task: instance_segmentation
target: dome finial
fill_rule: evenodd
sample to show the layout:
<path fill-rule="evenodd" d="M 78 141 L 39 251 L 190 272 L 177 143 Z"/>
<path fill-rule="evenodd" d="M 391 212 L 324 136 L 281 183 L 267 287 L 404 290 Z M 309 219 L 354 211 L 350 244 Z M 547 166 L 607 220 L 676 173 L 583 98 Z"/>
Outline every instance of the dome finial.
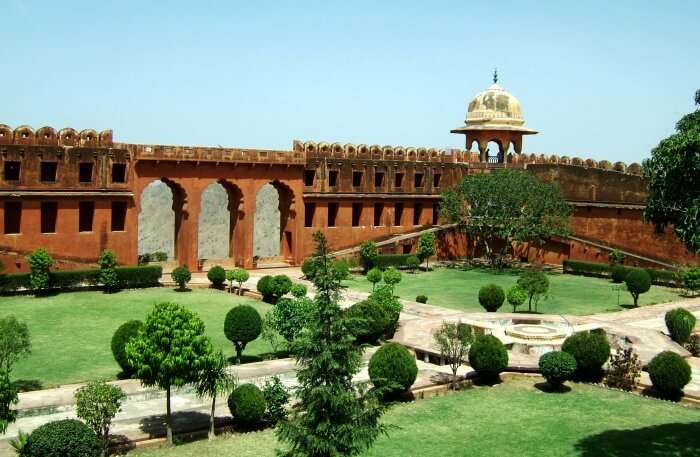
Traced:
<path fill-rule="evenodd" d="M 498 82 L 498 75 L 497 68 L 494 68 L 493 78 L 493 82 L 496 83 Z"/>

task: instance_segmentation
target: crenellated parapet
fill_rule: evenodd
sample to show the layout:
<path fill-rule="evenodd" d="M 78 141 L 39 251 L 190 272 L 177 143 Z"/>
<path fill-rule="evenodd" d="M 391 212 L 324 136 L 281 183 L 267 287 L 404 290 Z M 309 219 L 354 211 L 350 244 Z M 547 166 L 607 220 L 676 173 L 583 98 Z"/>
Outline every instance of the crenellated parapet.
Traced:
<path fill-rule="evenodd" d="M 109 148 L 113 147 L 113 134 L 112 130 L 106 130 L 99 132 L 93 129 L 86 129 L 79 132 L 72 128 L 64 128 L 58 131 L 51 127 L 46 126 L 35 130 L 31 127 L 27 125 L 22 125 L 14 129 L 4 124 L 0 124 L 0 145 L 54 146 L 60 147 Z"/>
<path fill-rule="evenodd" d="M 443 149 L 420 147 L 388 146 L 346 143 L 347 144 L 309 141 L 303 142 L 296 139 L 293 143 L 293 151 L 306 154 L 309 159 L 318 158 L 373 160 L 424 162 L 451 163 L 459 163 L 478 162 L 478 154 L 473 154 L 466 151 L 452 149 L 448 150 Z"/>
<path fill-rule="evenodd" d="M 214 147 L 167 145 L 157 145 L 117 143 L 117 146 L 128 150 L 135 159 L 143 161 L 162 161 L 193 162 L 236 163 L 302 165 L 306 164 L 306 154 L 302 151 L 294 151 Z"/>
<path fill-rule="evenodd" d="M 538 154 L 533 153 L 529 154 L 508 154 L 505 161 L 509 164 L 552 164 L 576 166 L 588 168 L 593 168 L 635 175 L 642 175 L 643 171 L 642 166 L 637 163 L 632 163 L 628 165 L 626 163 L 619 161 L 613 163 L 606 160 L 597 161 L 593 159 L 584 159 L 577 157 L 572 158 L 565 156 Z"/>

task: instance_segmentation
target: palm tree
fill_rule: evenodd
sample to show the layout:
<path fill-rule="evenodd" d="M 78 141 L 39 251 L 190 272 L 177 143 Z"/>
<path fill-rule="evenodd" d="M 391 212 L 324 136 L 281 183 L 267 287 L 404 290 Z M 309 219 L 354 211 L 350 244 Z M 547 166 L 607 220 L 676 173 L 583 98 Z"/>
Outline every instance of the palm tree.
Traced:
<path fill-rule="evenodd" d="M 228 372 L 226 360 L 222 352 L 218 351 L 212 355 L 209 362 L 200 374 L 200 378 L 195 387 L 197 395 L 201 398 L 210 397 L 212 400 L 210 416 L 210 426 L 208 436 L 208 440 L 213 440 L 215 436 L 215 414 L 216 398 L 229 393 L 235 388 L 235 378 Z"/>

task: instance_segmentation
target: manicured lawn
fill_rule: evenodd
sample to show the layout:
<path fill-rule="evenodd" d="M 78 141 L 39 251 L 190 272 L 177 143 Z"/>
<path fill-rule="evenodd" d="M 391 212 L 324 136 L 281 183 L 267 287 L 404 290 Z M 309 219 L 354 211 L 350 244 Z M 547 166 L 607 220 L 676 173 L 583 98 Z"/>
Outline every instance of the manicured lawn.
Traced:
<path fill-rule="evenodd" d="M 500 275 L 484 269 L 465 270 L 449 268 L 439 268 L 433 271 L 412 274 L 404 271 L 402 280 L 396 289 L 396 294 L 405 299 L 413 300 L 420 294 L 427 295 L 429 304 L 468 311 L 484 311 L 478 301 L 478 291 L 484 284 L 495 283 L 506 290 L 517 282 L 517 273 L 505 272 Z M 543 313 L 584 315 L 609 311 L 618 311 L 633 303 L 631 295 L 625 290 L 617 291 L 620 285 L 611 283 L 609 280 L 579 276 L 559 274 L 549 274 L 550 283 L 549 298 L 540 302 L 539 311 Z M 650 291 L 640 296 L 640 305 L 660 303 L 677 300 L 679 296 L 674 289 L 657 286 L 652 286 Z M 362 276 L 356 276 L 344 283 L 352 288 L 365 291 L 371 291 L 372 285 Z M 506 301 L 499 311 L 504 312 L 511 312 L 512 308 Z"/>
<path fill-rule="evenodd" d="M 530 379 L 510 380 L 493 387 L 478 387 L 458 393 L 393 407 L 385 416 L 384 422 L 398 427 L 390 430 L 388 436 L 380 438 L 373 448 L 363 455 L 377 457 L 436 456 L 444 457 L 473 456 L 485 457 L 520 456 L 586 456 L 700 456 L 700 410 L 588 385 L 573 385 L 572 391 L 563 394 L 545 393 L 536 389 Z M 141 457 L 174 457 L 273 456 L 276 444 L 273 431 L 267 431 L 222 437 L 213 442 L 202 441 L 174 447 L 137 451 L 132 454 Z"/>
<path fill-rule="evenodd" d="M 177 292 L 168 288 L 152 288 L 108 294 L 96 291 L 62 293 L 54 296 L 44 297 L 23 296 L 0 297 L 0 317 L 12 314 L 28 323 L 32 342 L 32 355 L 18 363 L 13 373 L 13 379 L 38 381 L 43 388 L 69 383 L 81 382 L 94 379 L 115 379 L 120 371 L 111 353 L 110 344 L 113 333 L 124 322 L 131 319 L 144 320 L 155 304 L 164 301 L 171 301 L 186 306 L 202 318 L 215 347 L 222 349 L 228 357 L 234 354 L 233 345 L 224 337 L 223 324 L 226 313 L 236 304 L 247 303 L 257 308 L 261 315 L 268 310 L 270 305 L 248 298 L 209 289 L 194 289 L 189 292 Z M 259 355 L 270 351 L 269 343 L 259 338 L 247 346 L 244 355 Z"/>

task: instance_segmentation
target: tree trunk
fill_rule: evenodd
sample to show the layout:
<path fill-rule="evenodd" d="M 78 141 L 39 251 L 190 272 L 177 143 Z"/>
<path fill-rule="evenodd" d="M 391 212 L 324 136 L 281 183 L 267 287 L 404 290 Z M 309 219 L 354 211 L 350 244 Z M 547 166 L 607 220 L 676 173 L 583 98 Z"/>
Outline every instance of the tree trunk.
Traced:
<path fill-rule="evenodd" d="M 212 396 L 212 401 L 210 417 L 210 426 L 208 436 L 208 438 L 210 441 L 215 439 L 215 409 L 216 395 Z"/>
<path fill-rule="evenodd" d="M 238 344 L 235 344 L 236 354 L 236 365 L 240 365 L 241 363 L 242 350 Z"/>
<path fill-rule="evenodd" d="M 166 429 L 167 441 L 168 445 L 173 445 L 173 438 L 171 416 L 171 388 L 169 384 L 166 389 Z"/>

